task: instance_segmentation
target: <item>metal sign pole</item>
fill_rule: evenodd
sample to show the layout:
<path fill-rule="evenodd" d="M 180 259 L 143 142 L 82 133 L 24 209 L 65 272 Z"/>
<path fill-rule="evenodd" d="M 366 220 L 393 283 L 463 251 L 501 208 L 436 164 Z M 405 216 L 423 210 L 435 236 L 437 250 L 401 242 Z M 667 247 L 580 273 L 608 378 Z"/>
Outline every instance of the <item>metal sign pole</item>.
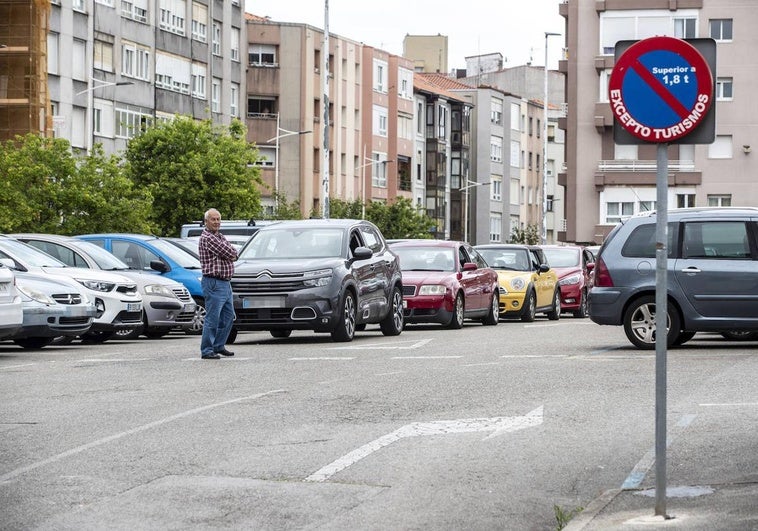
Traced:
<path fill-rule="evenodd" d="M 668 143 L 662 143 L 657 145 L 656 208 L 656 306 L 655 319 L 656 335 L 655 339 L 656 353 L 656 386 L 655 437 L 656 491 L 655 515 L 666 517 L 666 488 L 667 482 L 666 471 L 667 389 L 667 332 L 668 328 L 667 289 L 668 229 L 667 225 L 668 177 Z"/>

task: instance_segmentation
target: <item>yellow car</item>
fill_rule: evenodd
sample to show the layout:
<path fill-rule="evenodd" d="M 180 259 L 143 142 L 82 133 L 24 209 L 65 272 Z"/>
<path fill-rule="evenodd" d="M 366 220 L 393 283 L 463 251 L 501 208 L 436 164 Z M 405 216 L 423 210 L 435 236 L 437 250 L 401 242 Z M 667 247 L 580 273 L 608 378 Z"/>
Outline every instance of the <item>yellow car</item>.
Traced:
<path fill-rule="evenodd" d="M 550 267 L 541 248 L 535 246 L 515 244 L 488 244 L 474 247 L 482 255 L 490 267 L 498 273 L 500 297 L 500 318 L 518 317 L 525 322 L 533 322 L 537 313 L 545 313 L 549 320 L 559 320 L 561 306 L 560 289 L 556 272 Z"/>

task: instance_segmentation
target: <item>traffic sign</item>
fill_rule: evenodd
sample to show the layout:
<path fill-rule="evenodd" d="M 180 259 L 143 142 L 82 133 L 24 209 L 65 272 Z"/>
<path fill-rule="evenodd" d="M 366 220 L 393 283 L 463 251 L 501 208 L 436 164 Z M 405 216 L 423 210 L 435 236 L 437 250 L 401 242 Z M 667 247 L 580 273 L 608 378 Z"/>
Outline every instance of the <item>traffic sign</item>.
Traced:
<path fill-rule="evenodd" d="M 674 142 L 692 133 L 707 120 L 713 99 L 713 78 L 709 63 L 695 46 L 684 40 L 671 37 L 659 36 L 638 41 L 630 45 L 617 59 L 609 81 L 609 99 L 612 111 L 618 125 L 639 141 L 658 143 Z"/>

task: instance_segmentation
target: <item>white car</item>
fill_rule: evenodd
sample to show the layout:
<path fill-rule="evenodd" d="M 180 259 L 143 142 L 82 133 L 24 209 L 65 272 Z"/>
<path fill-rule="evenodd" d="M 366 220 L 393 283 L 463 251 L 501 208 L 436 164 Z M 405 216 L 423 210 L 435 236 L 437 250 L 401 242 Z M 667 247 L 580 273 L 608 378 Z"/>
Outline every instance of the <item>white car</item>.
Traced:
<path fill-rule="evenodd" d="M 21 326 L 23 321 L 23 311 L 21 298 L 16 287 L 15 274 L 4 263 L 0 265 L 0 340 L 13 335 Z"/>
<path fill-rule="evenodd" d="M 81 337 L 92 341 L 101 342 L 110 338 L 119 330 L 128 330 L 143 327 L 143 301 L 135 282 L 118 274 L 102 271 L 70 267 L 48 255 L 24 243 L 6 236 L 0 236 L 0 258 L 13 260 L 14 269 L 45 275 L 69 277 L 75 280 L 84 287 L 88 298 L 94 301 L 97 312 L 91 328 Z"/>

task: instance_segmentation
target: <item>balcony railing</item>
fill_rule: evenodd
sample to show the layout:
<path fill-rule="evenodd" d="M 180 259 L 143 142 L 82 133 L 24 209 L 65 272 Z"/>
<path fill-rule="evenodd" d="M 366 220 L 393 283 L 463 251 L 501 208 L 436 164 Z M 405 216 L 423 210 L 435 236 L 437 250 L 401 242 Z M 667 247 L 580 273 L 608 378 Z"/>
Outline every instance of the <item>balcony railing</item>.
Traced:
<path fill-rule="evenodd" d="M 601 172 L 653 172 L 657 171 L 657 162 L 654 160 L 599 160 L 597 169 Z M 686 160 L 669 160 L 668 167 L 668 171 L 685 172 L 695 171 L 694 161 Z"/>

